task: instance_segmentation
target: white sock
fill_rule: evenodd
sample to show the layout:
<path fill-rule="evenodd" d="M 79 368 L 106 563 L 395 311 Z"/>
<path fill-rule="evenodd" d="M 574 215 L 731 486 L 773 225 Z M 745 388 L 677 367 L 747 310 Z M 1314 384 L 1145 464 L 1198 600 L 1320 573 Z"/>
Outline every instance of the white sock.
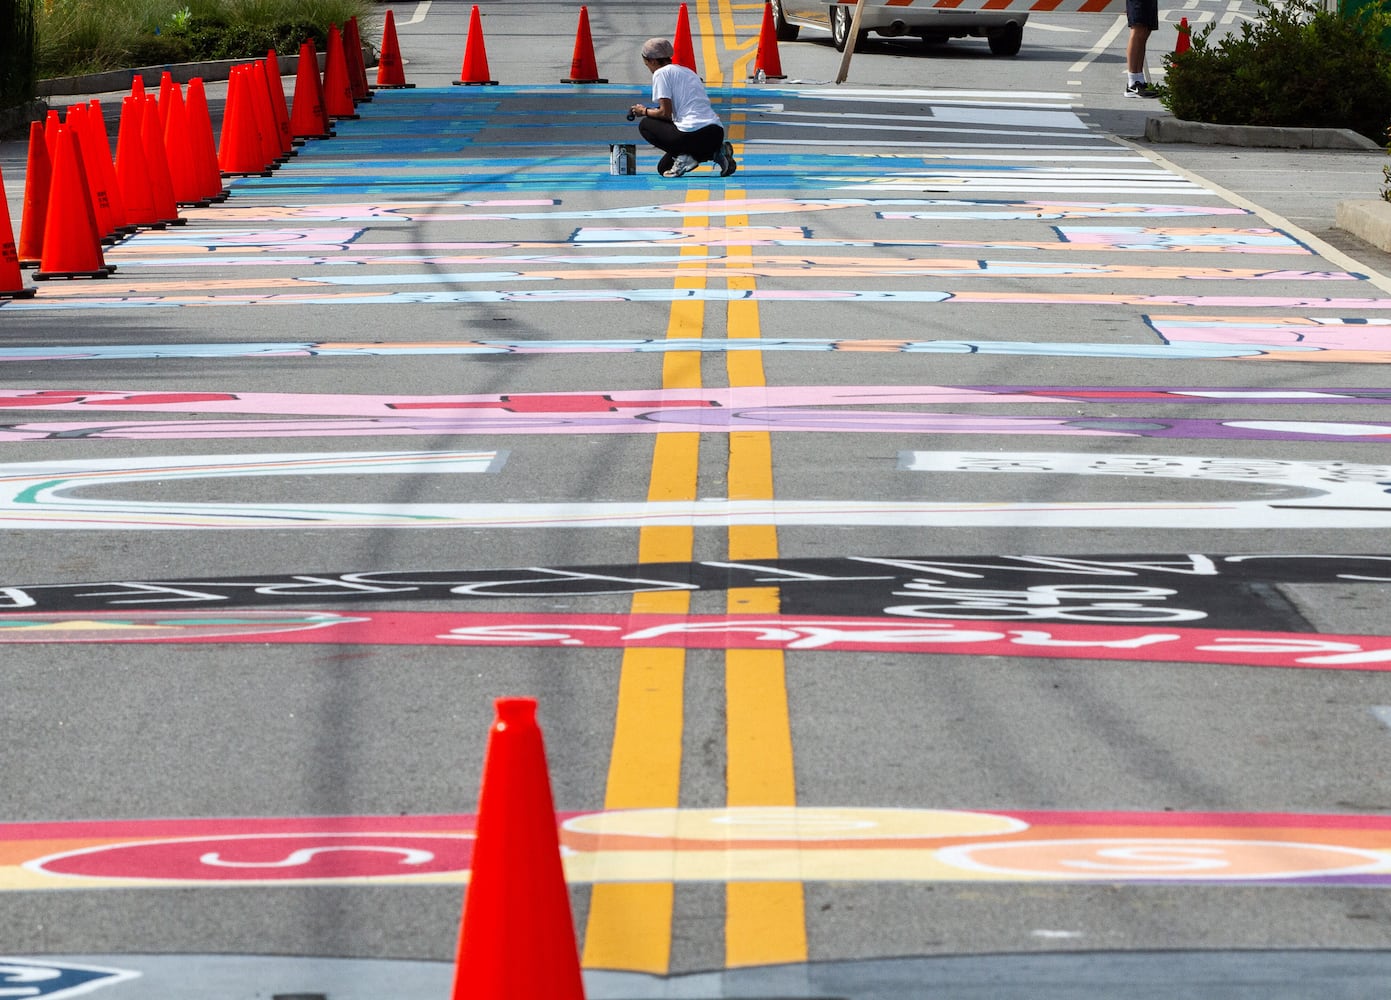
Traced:
<path fill-rule="evenodd" d="M 1143 72 L 1139 73 L 1127 72 L 1128 84 L 1136 84 L 1145 82 L 1145 78 Z"/>

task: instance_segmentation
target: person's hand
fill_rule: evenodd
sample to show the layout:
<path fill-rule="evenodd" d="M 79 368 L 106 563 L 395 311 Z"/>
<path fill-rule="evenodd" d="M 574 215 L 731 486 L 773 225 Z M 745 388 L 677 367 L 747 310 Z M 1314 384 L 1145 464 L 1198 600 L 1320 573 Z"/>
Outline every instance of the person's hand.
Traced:
<path fill-rule="evenodd" d="M 628 113 L 630 120 L 646 116 L 647 106 L 640 104 L 633 104 L 630 108 Z"/>

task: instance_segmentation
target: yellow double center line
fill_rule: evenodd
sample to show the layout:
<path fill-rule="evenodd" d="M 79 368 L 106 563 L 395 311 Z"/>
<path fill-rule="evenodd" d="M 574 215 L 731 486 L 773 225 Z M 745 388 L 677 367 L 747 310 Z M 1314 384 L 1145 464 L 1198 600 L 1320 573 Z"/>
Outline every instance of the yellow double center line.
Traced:
<path fill-rule="evenodd" d="M 679 808 L 686 654 L 683 649 L 629 649 L 623 656 L 605 809 Z M 732 807 L 782 807 L 795 805 L 795 778 L 783 652 L 730 649 L 725 654 L 727 804 Z M 591 896 L 583 959 L 585 967 L 667 973 L 670 969 L 677 856 L 671 855 L 672 881 L 653 883 L 596 882 Z M 807 958 L 803 889 L 801 883 L 732 881 L 726 887 L 725 958 L 727 967 L 802 962 Z M 700 434 L 666 432 L 656 436 L 648 500 L 694 500 L 697 496 Z M 767 432 L 730 431 L 728 435 L 727 476 L 729 500 L 773 497 L 771 439 Z M 639 562 L 680 562 L 694 559 L 693 527 L 652 527 L 640 530 Z M 771 525 L 730 526 L 727 557 L 732 561 L 775 559 L 778 555 L 777 533 Z M 663 388 L 690 389 L 702 387 L 700 352 L 672 352 L 664 355 Z M 779 603 L 777 588 L 734 588 L 727 592 L 726 607 L 730 613 L 777 614 Z M 730 386 L 766 386 L 761 354 L 750 350 L 726 353 L 726 371 Z M 679 300 L 671 307 L 667 338 L 699 338 L 705 324 L 704 302 Z M 689 614 L 690 596 L 684 593 L 637 594 L 631 604 L 632 614 Z M 731 300 L 726 318 L 729 339 L 760 337 L 757 303 Z M 710 0 L 698 0 L 709 84 L 720 84 Z M 707 247 L 682 248 L 696 273 L 676 279 L 676 288 L 705 288 Z M 727 282 L 730 289 L 753 289 L 754 276 L 738 274 L 740 257 L 751 258 L 751 248 L 730 247 Z M 735 49 L 730 0 L 718 0 L 725 48 Z M 743 115 L 732 115 L 728 134 L 732 143 L 744 139 Z M 748 226 L 747 216 L 726 216 L 726 227 Z M 734 62 L 735 78 L 755 53 L 749 51 Z M 707 226 L 707 217 L 685 217 L 684 226 Z M 692 190 L 688 201 L 705 201 L 707 192 Z M 744 193 L 730 190 L 727 198 L 742 198 Z"/>

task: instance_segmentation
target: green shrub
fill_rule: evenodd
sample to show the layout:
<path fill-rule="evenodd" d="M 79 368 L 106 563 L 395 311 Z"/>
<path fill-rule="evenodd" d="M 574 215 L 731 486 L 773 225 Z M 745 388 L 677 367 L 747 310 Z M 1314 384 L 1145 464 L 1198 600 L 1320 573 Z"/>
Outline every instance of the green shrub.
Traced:
<path fill-rule="evenodd" d="M 35 93 L 35 16 L 32 0 L 0 0 L 0 108 L 17 106 L 32 99 Z"/>
<path fill-rule="evenodd" d="M 1160 100 L 1178 119 L 1226 124 L 1348 128 L 1384 144 L 1391 119 L 1391 54 L 1382 38 L 1391 28 L 1391 15 L 1374 5 L 1347 13 L 1325 9 L 1315 0 L 1290 0 L 1278 6 L 1271 0 L 1255 0 L 1262 15 L 1212 44 L 1212 25 L 1193 35 L 1190 51 L 1166 56 L 1167 73 Z"/>
<path fill-rule="evenodd" d="M 331 24 L 342 25 L 354 15 L 365 37 L 370 27 L 366 22 L 373 12 L 370 0 L 0 0 L 0 3 L 37 3 L 38 69 L 40 78 L 173 62 L 261 57 L 271 48 L 288 55 L 296 54 L 302 42 L 311 38 L 322 51 Z"/>

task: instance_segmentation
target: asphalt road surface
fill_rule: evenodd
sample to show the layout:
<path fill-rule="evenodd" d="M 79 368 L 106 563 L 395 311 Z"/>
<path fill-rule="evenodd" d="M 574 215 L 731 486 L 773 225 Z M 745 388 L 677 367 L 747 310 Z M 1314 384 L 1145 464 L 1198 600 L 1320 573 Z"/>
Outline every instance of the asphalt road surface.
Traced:
<path fill-rule="evenodd" d="M 481 19 L 493 86 L 457 87 L 471 7 L 438 0 L 392 8 L 412 89 L 382 91 L 271 176 L 231 180 L 230 198 L 108 249 L 109 279 L 44 282 L 35 298 L 0 305 L 1 724 L 0 996 L 424 998 L 448 993 L 494 699 L 537 698 L 588 993 L 597 997 L 1383 997 L 1391 971 L 1391 740 L 1388 391 L 1381 387 L 1391 293 L 1383 256 L 1323 238 L 1339 196 L 1376 197 L 1378 155 L 1194 151 L 1200 170 L 1133 141 L 1153 105 L 1122 96 L 1124 29 L 1115 12 L 1032 15 L 1018 58 L 990 57 L 985 40 L 869 40 L 836 87 L 840 54 L 814 34 L 778 47 L 786 80 L 750 83 L 762 6 L 697 0 L 689 10 L 697 60 L 736 150 L 738 173 L 665 179 L 623 111 L 648 93 L 640 41 L 673 32 L 674 6 L 599 0 L 588 8 L 600 85 L 569 86 L 577 6 L 536 0 L 488 5 Z M 1163 16 L 1232 28 L 1251 5 L 1196 2 Z M 18 228 L 25 147 L 9 142 L 0 156 Z M 610 175 L 610 145 L 636 145 L 637 174 Z M 1148 53 L 1160 69 L 1167 27 Z"/>

